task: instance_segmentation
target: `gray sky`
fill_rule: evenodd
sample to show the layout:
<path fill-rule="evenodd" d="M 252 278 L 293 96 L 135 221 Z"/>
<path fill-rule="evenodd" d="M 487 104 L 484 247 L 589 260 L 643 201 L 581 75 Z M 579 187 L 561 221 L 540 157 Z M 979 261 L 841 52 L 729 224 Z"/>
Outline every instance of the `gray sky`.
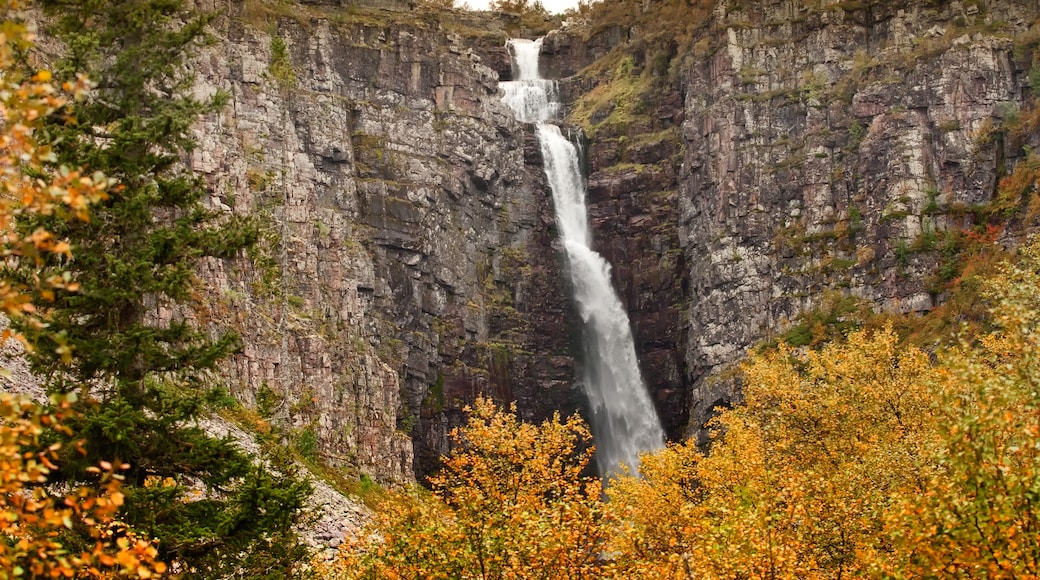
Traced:
<path fill-rule="evenodd" d="M 569 8 L 576 7 L 578 0 L 542 0 L 542 3 L 550 13 L 559 13 Z M 467 4 L 472 8 L 476 10 L 482 10 L 487 9 L 490 0 L 457 0 L 458 5 Z"/>

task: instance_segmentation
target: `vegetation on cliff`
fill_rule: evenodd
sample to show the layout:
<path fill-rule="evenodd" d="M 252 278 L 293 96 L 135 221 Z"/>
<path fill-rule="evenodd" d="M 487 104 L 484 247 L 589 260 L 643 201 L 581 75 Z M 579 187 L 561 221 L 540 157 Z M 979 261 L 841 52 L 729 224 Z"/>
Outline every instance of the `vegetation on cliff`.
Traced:
<path fill-rule="evenodd" d="M 671 0 L 649 3 L 632 0 L 620 0 L 611 2 L 597 2 L 580 6 L 574 16 L 578 23 L 573 33 L 589 41 L 599 36 L 622 38 L 607 53 L 577 75 L 592 88 L 579 96 L 570 111 L 569 120 L 582 127 L 588 135 L 615 136 L 648 133 L 664 129 L 655 118 L 654 105 L 678 96 L 682 66 L 688 56 L 694 53 L 695 32 L 705 26 L 715 0 Z"/>

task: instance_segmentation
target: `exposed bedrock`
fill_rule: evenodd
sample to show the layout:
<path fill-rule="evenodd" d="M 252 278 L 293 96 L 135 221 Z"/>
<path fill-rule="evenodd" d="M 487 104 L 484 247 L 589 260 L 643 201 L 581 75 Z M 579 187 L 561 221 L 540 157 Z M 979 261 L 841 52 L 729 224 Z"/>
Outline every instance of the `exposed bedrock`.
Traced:
<path fill-rule="evenodd" d="M 319 459 L 333 466 L 351 467 L 387 482 L 429 472 L 448 444 L 448 432 L 463 420 L 462 408 L 481 392 L 504 402 L 515 401 L 526 420 L 543 419 L 557 409 L 567 412 L 579 408 L 568 331 L 568 304 L 561 286 L 553 219 L 532 134 L 499 102 L 498 76 L 456 31 L 431 19 L 377 11 L 324 13 L 306 5 L 295 19 L 250 13 L 248 5 L 219 23 L 220 41 L 197 60 L 198 92 L 229 91 L 229 107 L 200 124 L 192 165 L 213 185 L 213 206 L 258 217 L 264 237 L 260 247 L 238 260 L 208 262 L 199 277 L 206 283 L 192 308 L 194 317 L 216 328 L 234 328 L 243 336 L 244 349 L 227 364 L 231 393 L 287 430 L 289 444 L 302 435 L 317 438 Z M 474 41 L 483 53 L 500 56 L 497 45 Z"/>
<path fill-rule="evenodd" d="M 1031 99 L 1027 75 L 1029 62 L 1015 46 L 1035 20 L 1035 2 L 810 3 L 782 0 L 720 2 L 671 67 L 679 72 L 673 90 L 652 92 L 629 119 L 621 117 L 622 102 L 610 99 L 586 118 L 593 136 L 588 151 L 596 238 L 615 268 L 615 280 L 631 311 L 641 362 L 673 438 L 682 430 L 704 440 L 713 408 L 739 400 L 739 384 L 730 370 L 751 346 L 784 330 L 799 313 L 817 308 L 834 292 L 863 298 L 880 310 L 924 313 L 945 299 L 935 281 L 941 253 L 932 241 L 948 229 L 973 226 L 969 208 L 992 200 L 998 181 L 1021 159 L 1023 140 L 994 129 Z M 603 29 L 589 39 L 580 28 L 553 34 L 543 58 L 590 59 L 603 53 L 602 43 L 631 46 L 628 63 L 634 76 L 646 65 L 638 30 Z M 605 82 L 601 73 L 579 72 L 565 83 L 577 98 Z"/>
<path fill-rule="evenodd" d="M 432 470 L 466 404 L 481 392 L 517 405 L 526 420 L 582 408 L 582 395 L 574 386 L 573 312 L 563 285 L 555 226 L 534 135 L 501 104 L 496 83 L 510 73 L 501 22 L 488 35 L 471 15 L 437 19 L 415 11 L 347 10 L 337 5 L 305 4 L 293 16 L 269 14 L 255 3 L 232 4 L 231 16 L 218 22 L 218 41 L 196 61 L 199 94 L 229 91 L 230 106 L 200 124 L 192 164 L 213 186 L 212 206 L 258 217 L 264 236 L 259 248 L 236 260 L 206 262 L 191 314 L 213 328 L 237 328 L 245 346 L 227 365 L 232 394 L 285 428 L 289 444 L 304 434 L 317 440 L 319 459 L 388 480 L 402 480 Z M 543 44 L 543 75 L 558 77 L 571 108 L 603 82 L 587 65 L 635 43 L 621 69 L 637 76 L 650 65 L 671 79 L 633 103 L 606 98 L 581 121 L 588 126 L 589 208 L 596 248 L 612 263 L 615 284 L 630 313 L 643 373 L 670 437 L 702 436 L 713 407 L 738 401 L 739 385 L 728 371 L 754 343 L 773 336 L 834 292 L 864 298 L 880 309 L 922 313 L 944 300 L 933 279 L 941 255 L 924 240 L 972 223 L 971 207 L 991 200 L 998 182 L 1021 158 L 1023 139 L 995 129 L 1031 96 L 1025 63 L 1014 41 L 1033 22 L 1035 7 L 1025 2 L 806 3 L 800 0 L 721 1 L 691 39 L 652 53 L 636 28 L 602 27 L 589 37 L 577 25 L 552 34 Z"/>

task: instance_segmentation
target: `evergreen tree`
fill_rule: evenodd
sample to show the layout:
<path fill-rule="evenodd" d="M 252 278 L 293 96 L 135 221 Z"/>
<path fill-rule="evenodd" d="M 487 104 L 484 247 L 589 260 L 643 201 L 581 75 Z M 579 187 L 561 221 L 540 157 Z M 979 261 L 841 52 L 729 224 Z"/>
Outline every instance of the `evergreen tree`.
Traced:
<path fill-rule="evenodd" d="M 50 305 L 47 331 L 29 326 L 19 328 L 34 346 L 31 362 L 55 393 L 84 389 L 82 419 L 72 429 L 85 440 L 86 454 L 65 456 L 60 475 L 73 482 L 92 479 L 88 468 L 104 458 L 128 463 L 126 517 L 137 530 L 160 540 L 160 558 L 194 577 L 288 578 L 305 552 L 290 529 L 310 488 L 296 479 L 286 463 L 278 475 L 254 464 L 229 440 L 210 437 L 194 422 L 214 399 L 213 368 L 238 345 L 232 334 L 211 338 L 184 321 L 162 321 L 154 314 L 158 307 L 190 298 L 194 269 L 202 257 L 230 258 L 256 239 L 256 229 L 247 220 L 221 215 L 204 208 L 205 185 L 184 164 L 194 145 L 190 129 L 199 116 L 222 107 L 227 95 L 201 100 L 191 96 L 192 77 L 185 65 L 186 57 L 206 39 L 205 28 L 212 16 L 189 12 L 180 0 L 44 0 L 45 8 L 52 9 L 54 35 L 65 43 L 65 55 L 55 68 L 59 80 L 83 71 L 97 84 L 94 95 L 44 127 L 60 164 L 100 171 L 119 182 L 107 199 L 93 206 L 89 222 L 40 217 L 20 224 L 29 230 L 42 226 L 71 243 L 75 261 L 51 263 L 54 269 L 72 272 L 80 291 L 57 295 Z M 19 273 L 26 278 L 41 275 L 35 264 Z"/>

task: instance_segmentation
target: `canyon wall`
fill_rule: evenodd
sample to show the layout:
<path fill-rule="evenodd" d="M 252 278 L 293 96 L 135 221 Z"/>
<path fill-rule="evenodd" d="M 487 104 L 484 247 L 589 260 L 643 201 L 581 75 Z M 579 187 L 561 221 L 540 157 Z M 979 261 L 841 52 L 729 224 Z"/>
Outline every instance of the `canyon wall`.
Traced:
<path fill-rule="evenodd" d="M 1025 156 L 1029 135 L 1012 135 L 1006 127 L 1032 100 L 1028 72 L 1037 6 L 1030 2 L 861 2 L 764 0 L 753 2 L 731 0 L 714 3 L 676 55 L 673 44 L 654 37 L 653 16 L 674 2 L 642 2 L 629 28 L 580 26 L 553 34 L 544 54 L 612 63 L 579 71 L 567 82 L 575 104 L 572 119 L 590 132 L 590 189 L 603 242 L 631 311 L 644 365 L 673 436 L 676 421 L 689 416 L 685 432 L 705 440 L 712 409 L 739 401 L 739 383 L 732 369 L 749 348 L 790 328 L 800 313 L 831 308 L 853 297 L 880 311 L 920 314 L 942 302 L 955 258 L 944 243 L 948 231 L 971 229 L 994 197 L 998 182 Z M 650 68 L 671 86 L 656 89 Z M 604 58 L 603 44 L 613 45 L 617 52 Z M 626 108 L 623 96 L 640 104 Z"/>
<path fill-rule="evenodd" d="M 448 432 L 463 419 L 462 408 L 480 392 L 517 405 L 529 421 L 584 407 L 574 383 L 572 312 L 562 280 L 555 226 L 534 136 L 500 102 L 496 83 L 510 74 L 505 36 L 531 34 L 518 23 L 458 12 L 426 13 L 393 5 L 353 8 L 330 4 L 285 4 L 232 2 L 217 24 L 217 42 L 195 62 L 200 94 L 228 91 L 230 106 L 200 124 L 192 165 L 213 187 L 212 207 L 257 217 L 264 237 L 259 247 L 235 260 L 206 262 L 190 315 L 214 329 L 237 329 L 245 347 L 226 366 L 233 395 L 286 429 L 287 442 L 314 439 L 320 461 L 391 481 L 428 473 L 449 444 Z M 978 224 L 977 209 L 992 201 L 997 183 L 1021 159 L 1029 139 L 1002 129 L 1032 96 L 1023 44 L 1037 8 L 1026 2 L 806 2 L 794 0 L 716 2 L 688 38 L 646 41 L 655 31 L 640 21 L 590 28 L 577 24 L 549 35 L 543 46 L 543 72 L 560 78 L 573 123 L 585 127 L 590 212 L 596 248 L 614 264 L 614 281 L 630 313 L 643 373 L 670 437 L 703 436 L 713 408 L 740 400 L 733 365 L 754 345 L 791 327 L 798 315 L 853 296 L 880 310 L 923 313 L 944 300 L 944 233 Z M 629 3 L 648 18 L 668 2 Z"/>
<path fill-rule="evenodd" d="M 713 406 L 734 400 L 736 381 L 717 378 L 718 370 L 740 357 L 748 346 L 788 327 L 797 313 L 823 307 L 829 293 L 866 299 L 877 311 L 926 312 L 944 300 L 944 235 L 948 230 L 968 229 L 979 222 L 971 209 L 992 201 L 1000 179 L 1023 157 L 1022 144 L 996 130 L 1006 116 L 1021 109 L 1030 95 L 1026 64 L 1015 59 L 1015 36 L 1024 34 L 1036 17 L 1033 3 L 823 3 L 823 8 L 804 8 L 800 3 L 776 1 L 741 7 L 739 2 L 721 2 L 713 16 L 720 34 L 705 56 L 685 71 L 684 157 L 679 220 L 687 264 L 689 296 L 685 316 L 689 339 L 685 346 L 692 430 L 701 430 Z"/>
<path fill-rule="evenodd" d="M 466 23 L 443 23 L 434 16 L 409 12 L 300 5 L 288 16 L 260 3 L 237 4 L 216 24 L 218 41 L 195 61 L 198 94 L 227 91 L 230 105 L 199 125 L 192 167 L 210 182 L 213 208 L 254 216 L 260 221 L 262 243 L 238 260 L 207 261 L 190 315 L 215 330 L 234 329 L 242 336 L 243 348 L 225 367 L 229 389 L 234 396 L 287 431 L 287 444 L 308 440 L 323 463 L 367 474 L 381 481 L 403 481 L 430 471 L 448 444 L 448 431 L 463 420 L 462 408 L 481 392 L 505 402 L 517 400 L 524 418 L 535 420 L 580 406 L 569 345 L 567 301 L 561 288 L 553 221 L 533 137 L 499 101 L 498 76 L 460 35 Z M 503 37 L 472 40 L 493 64 L 509 66 Z"/>

